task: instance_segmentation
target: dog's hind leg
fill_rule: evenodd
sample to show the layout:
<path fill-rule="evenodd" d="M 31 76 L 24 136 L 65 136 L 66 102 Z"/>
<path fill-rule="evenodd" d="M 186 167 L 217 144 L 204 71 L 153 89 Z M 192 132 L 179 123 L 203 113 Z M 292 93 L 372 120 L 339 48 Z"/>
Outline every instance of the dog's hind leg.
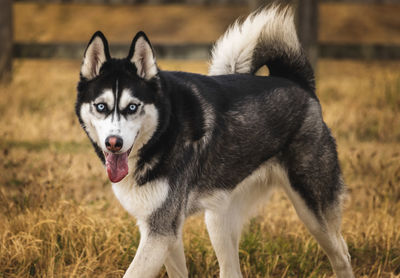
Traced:
<path fill-rule="evenodd" d="M 341 202 L 344 191 L 344 186 L 338 161 L 335 142 L 329 130 L 323 121 L 319 104 L 314 100 L 310 100 L 309 107 L 302 125 L 293 138 L 282 156 L 289 180 L 284 184 L 284 189 L 291 200 L 299 217 L 318 242 L 327 255 L 334 271 L 339 278 L 352 278 L 353 276 L 348 250 L 340 232 L 341 220 Z"/>
<path fill-rule="evenodd" d="M 285 187 L 285 191 L 291 200 L 299 217 L 310 232 L 315 238 L 327 255 L 334 271 L 337 277 L 342 278 L 353 278 L 352 268 L 350 262 L 350 256 L 348 252 L 347 246 L 340 232 L 341 216 L 341 210 L 338 206 L 328 209 L 329 211 L 317 217 L 315 213 L 310 210 L 300 195 L 295 191 L 289 186 Z"/>
<path fill-rule="evenodd" d="M 168 275 L 169 278 L 183 278 L 188 277 L 188 272 L 187 270 L 185 257 L 183 244 L 181 235 L 179 235 L 178 238 L 175 243 L 170 246 L 167 257 L 164 263 L 165 266 L 167 271 Z"/>

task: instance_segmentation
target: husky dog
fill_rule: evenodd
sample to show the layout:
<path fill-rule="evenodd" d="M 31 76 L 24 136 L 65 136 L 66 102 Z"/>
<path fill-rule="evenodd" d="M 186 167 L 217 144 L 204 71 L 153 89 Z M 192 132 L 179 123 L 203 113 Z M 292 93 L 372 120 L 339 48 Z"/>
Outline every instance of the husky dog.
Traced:
<path fill-rule="evenodd" d="M 213 50 L 209 76 L 183 72 L 162 71 L 157 66 L 153 49 L 147 36 L 141 31 L 134 37 L 128 56 L 123 59 L 111 58 L 107 41 L 102 32 L 95 32 L 87 47 L 81 68 L 76 107 L 76 112 L 99 157 L 105 165 L 114 193 L 125 209 L 137 219 L 141 237 L 137 252 L 124 277 L 156 277 L 164 263 L 169 277 L 188 277 L 182 241 L 182 228 L 185 218 L 199 211 L 205 211 L 205 222 L 220 265 L 220 277 L 241 277 L 238 248 L 242 227 L 261 201 L 265 200 L 274 187 L 282 187 L 292 202 L 298 215 L 326 253 L 337 277 L 353 277 L 348 250 L 340 231 L 342 197 L 345 191 L 337 156 L 335 141 L 322 118 L 320 104 L 316 95 L 313 71 L 299 44 L 294 25 L 292 7 L 273 5 L 252 14 L 242 22 L 236 22 L 216 44 Z M 269 68 L 270 76 L 254 76 L 255 72 L 264 64 Z"/>

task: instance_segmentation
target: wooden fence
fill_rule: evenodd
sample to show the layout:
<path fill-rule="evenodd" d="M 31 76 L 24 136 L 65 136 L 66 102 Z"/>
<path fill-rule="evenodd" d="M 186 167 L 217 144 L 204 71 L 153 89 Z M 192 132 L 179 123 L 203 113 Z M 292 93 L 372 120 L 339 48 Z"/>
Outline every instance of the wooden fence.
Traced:
<path fill-rule="evenodd" d="M 0 0 L 0 81 L 8 81 L 11 79 L 12 61 L 12 53 L 13 49 L 12 36 L 13 32 L 12 23 L 12 0 Z"/>
<path fill-rule="evenodd" d="M 308 54 L 311 61 L 314 66 L 318 57 L 325 58 L 334 58 L 339 59 L 343 58 L 354 59 L 400 59 L 400 46 L 396 45 L 390 45 L 370 44 L 366 45 L 360 44 L 330 44 L 318 43 L 317 39 L 318 27 L 318 0 L 293 0 L 297 2 L 297 25 L 300 41 Z M 12 43 L 12 0 L 0 0 L 0 79 L 5 80 L 10 80 L 12 61 L 12 57 L 19 58 L 81 58 L 86 45 L 86 43 Z M 206 4 L 224 3 L 249 4 L 253 8 L 267 1 L 255 0 L 151 0 L 13 0 L 16 1 L 24 1 L 46 3 L 80 3 L 129 4 L 148 3 L 162 4 L 167 3 Z M 159 58 L 184 59 L 208 59 L 211 45 L 207 44 L 154 44 L 155 50 Z M 370 3 L 381 3 L 389 4 L 400 3 L 400 0 L 326 0 L 323 2 Z M 117 54 L 124 53 L 129 46 L 124 44 L 113 44 L 111 46 L 113 53 Z"/>

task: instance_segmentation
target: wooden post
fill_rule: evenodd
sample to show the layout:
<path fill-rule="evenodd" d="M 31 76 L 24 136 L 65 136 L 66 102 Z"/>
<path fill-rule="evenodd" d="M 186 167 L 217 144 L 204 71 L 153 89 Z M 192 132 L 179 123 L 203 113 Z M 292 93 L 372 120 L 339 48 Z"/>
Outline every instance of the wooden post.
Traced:
<path fill-rule="evenodd" d="M 297 16 L 296 18 L 297 30 L 299 37 L 299 39 L 315 71 L 316 70 L 318 54 L 318 0 L 297 0 Z"/>
<path fill-rule="evenodd" d="M 12 27 L 12 0 L 0 0 L 0 82 L 10 82 L 12 75 L 12 44 L 13 46 L 12 39 L 13 41 L 12 32 L 13 28 Z"/>

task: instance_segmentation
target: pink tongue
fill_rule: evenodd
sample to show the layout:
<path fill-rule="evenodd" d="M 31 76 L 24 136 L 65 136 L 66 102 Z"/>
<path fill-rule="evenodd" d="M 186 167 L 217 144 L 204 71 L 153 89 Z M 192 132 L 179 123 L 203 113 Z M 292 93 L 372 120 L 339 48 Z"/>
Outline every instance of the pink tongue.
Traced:
<path fill-rule="evenodd" d="M 110 181 L 115 183 L 121 181 L 128 173 L 128 152 L 126 152 L 122 154 L 110 154 L 106 155 L 106 165 L 107 171 Z"/>

